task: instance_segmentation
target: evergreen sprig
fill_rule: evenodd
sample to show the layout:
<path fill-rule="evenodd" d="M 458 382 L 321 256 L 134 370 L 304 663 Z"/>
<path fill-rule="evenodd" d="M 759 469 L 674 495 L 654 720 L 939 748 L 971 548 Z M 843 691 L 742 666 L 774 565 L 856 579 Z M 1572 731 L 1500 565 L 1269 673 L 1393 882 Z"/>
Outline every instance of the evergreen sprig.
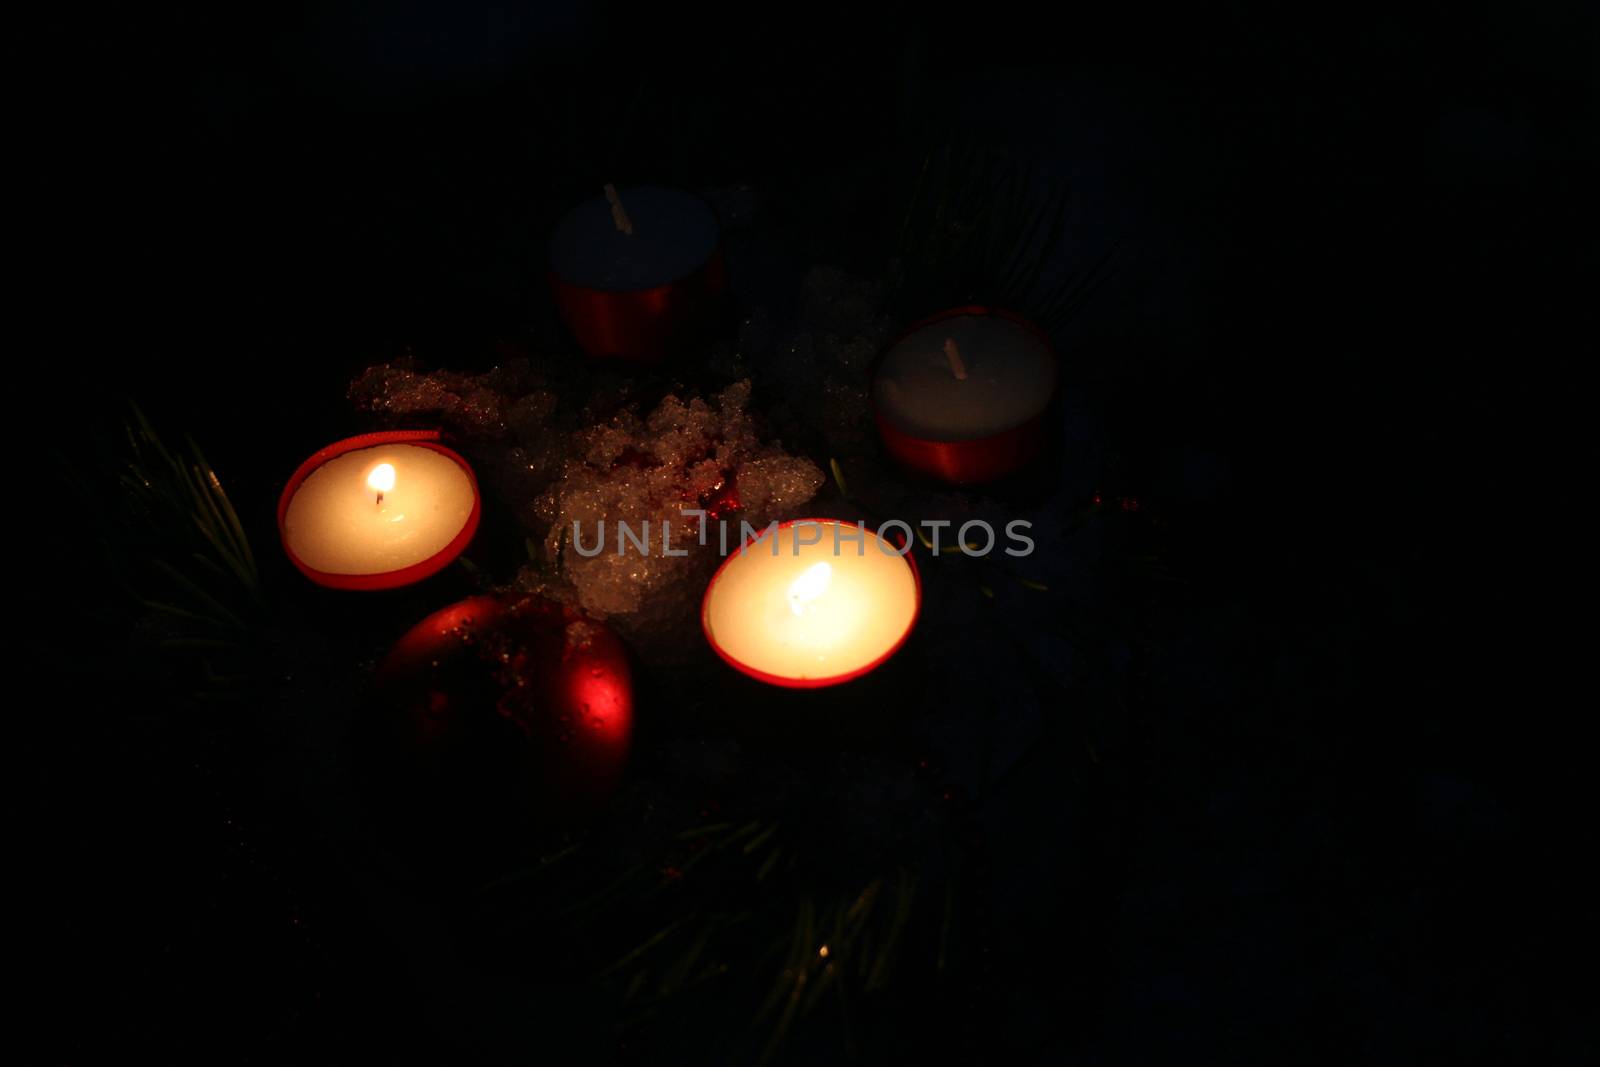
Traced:
<path fill-rule="evenodd" d="M 768 818 L 697 825 L 667 838 L 662 847 L 599 886 L 589 883 L 592 856 L 582 843 L 545 859 L 536 869 L 509 876 L 484 891 L 520 898 L 513 915 L 552 914 L 564 929 L 582 929 L 586 940 L 614 946 L 594 975 L 617 992 L 628 1027 L 645 1031 L 662 1020 L 681 1019 L 712 1004 L 719 1013 L 739 1002 L 748 1012 L 748 1055 L 753 1062 L 772 1062 L 798 1027 L 825 1005 L 835 1006 L 848 1025 L 849 1016 L 893 986 L 913 921 L 921 910 L 923 925 L 940 930 L 937 956 L 925 961 L 943 970 L 956 917 L 952 882 L 928 892 L 923 877 L 902 865 L 838 878 L 821 840 Z"/>
<path fill-rule="evenodd" d="M 135 405 L 124 427 L 129 454 L 117 478 L 130 542 L 148 549 L 143 561 L 131 561 L 119 578 L 145 608 L 166 618 L 176 633 L 163 642 L 170 646 L 230 646 L 249 630 L 261 604 L 260 576 L 247 535 L 216 471 L 192 439 L 186 438 L 182 449 L 169 448 L 140 408 Z"/>
<path fill-rule="evenodd" d="M 926 154 L 907 199 L 895 246 L 895 269 L 890 280 L 891 299 L 901 319 L 913 319 L 953 305 L 980 304 L 1005 307 L 1025 315 L 1051 333 L 1058 329 L 1074 315 L 1106 277 L 1111 258 L 1109 253 L 1086 269 L 1049 282 L 1051 267 L 1068 237 L 1069 189 L 1044 185 L 1036 167 L 953 142 Z"/>

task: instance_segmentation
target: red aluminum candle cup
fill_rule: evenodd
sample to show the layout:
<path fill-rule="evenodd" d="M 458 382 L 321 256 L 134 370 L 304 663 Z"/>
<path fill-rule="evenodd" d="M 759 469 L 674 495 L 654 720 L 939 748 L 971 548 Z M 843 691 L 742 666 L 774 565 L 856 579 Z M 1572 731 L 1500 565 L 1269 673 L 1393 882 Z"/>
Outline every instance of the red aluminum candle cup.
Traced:
<path fill-rule="evenodd" d="M 1047 334 L 1035 324 L 1012 312 L 981 306 L 968 306 L 945 310 L 911 325 L 892 339 L 880 353 L 873 369 L 873 411 L 875 424 L 887 453 L 907 468 L 955 485 L 972 485 L 994 481 L 1023 467 L 1038 454 L 1045 439 L 1045 415 L 1048 405 L 1013 426 L 992 434 L 966 438 L 941 437 L 909 432 L 895 424 L 879 405 L 876 386 L 878 373 L 886 355 L 905 339 L 935 323 L 959 317 L 988 317 L 1005 320 L 1024 328 L 1038 340 L 1059 371 L 1059 362 Z"/>
<path fill-rule="evenodd" d="M 480 522 L 481 499 L 477 482 L 471 467 L 459 454 L 439 443 L 442 436 L 437 430 L 404 430 L 371 433 L 338 441 L 318 451 L 301 464 L 287 483 L 281 495 L 277 511 L 277 523 L 283 548 L 290 561 L 313 582 L 329 588 L 364 591 L 393 589 L 419 582 L 437 573 L 460 556 L 475 535 Z M 293 549 L 287 522 L 291 504 L 308 479 L 332 460 L 356 451 L 401 444 L 428 450 L 441 455 L 456 464 L 464 474 L 471 494 L 470 510 L 463 525 L 445 545 L 426 559 L 391 570 L 375 573 L 345 573 L 320 569 L 307 562 Z"/>
<path fill-rule="evenodd" d="M 771 527 L 746 538 L 738 551 L 723 561 L 708 583 L 702 602 L 702 629 L 712 650 L 733 668 L 763 683 L 786 688 L 806 689 L 832 686 L 855 680 L 879 668 L 899 651 L 909 638 L 920 615 L 922 592 L 920 574 L 906 537 L 877 533 L 878 537 L 898 550 L 898 555 L 883 552 L 881 548 L 864 542 L 862 555 L 880 554 L 885 562 L 901 561 L 908 572 L 910 587 L 899 586 L 899 594 L 910 598 L 909 612 L 902 626 L 891 626 L 871 640 L 880 645 L 867 660 L 832 674 L 806 675 L 791 669 L 780 669 L 775 662 L 754 663 L 735 636 L 746 626 L 759 626 L 763 613 L 772 607 L 762 593 L 771 591 L 748 584 L 726 613 L 713 610 L 720 586 L 744 563 L 746 550 L 758 560 L 767 558 L 770 550 L 758 544 Z M 821 517 L 792 519 L 776 525 L 780 533 L 801 524 L 856 528 L 856 523 Z M 826 551 L 804 557 L 813 560 L 807 567 L 833 557 L 834 544 L 824 532 L 821 541 L 801 543 L 825 545 Z M 772 584 L 781 598 L 786 588 L 792 592 L 795 583 L 786 572 Z M 791 549 L 783 549 L 771 558 L 779 560 L 797 558 Z M 763 642 L 769 646 L 782 643 L 782 635 L 768 635 Z M 845 555 L 843 544 L 853 545 L 846 534 L 841 539 L 839 556 Z M 897 587 L 891 584 L 882 591 L 892 596 Z M 720 614 L 725 619 L 720 630 L 715 617 Z"/>
<path fill-rule="evenodd" d="M 627 213 L 631 234 L 621 231 L 609 200 L 601 197 L 576 207 L 557 225 L 550 242 L 549 281 L 558 312 L 580 347 L 591 357 L 657 362 L 679 353 L 709 335 L 727 290 L 726 270 L 715 213 L 701 198 L 676 190 L 646 187 L 621 190 L 617 199 Z"/>

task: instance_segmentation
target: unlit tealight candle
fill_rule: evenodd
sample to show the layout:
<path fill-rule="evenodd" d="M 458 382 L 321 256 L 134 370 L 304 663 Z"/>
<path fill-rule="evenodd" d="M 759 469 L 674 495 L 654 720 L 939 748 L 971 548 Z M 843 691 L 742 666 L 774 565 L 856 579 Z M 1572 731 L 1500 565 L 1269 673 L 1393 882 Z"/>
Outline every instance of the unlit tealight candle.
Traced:
<path fill-rule="evenodd" d="M 960 315 L 939 319 L 905 336 L 884 354 L 873 383 L 873 406 L 894 428 L 913 437 L 935 441 L 960 441 L 980 439 L 1009 431 L 1040 415 L 1049 404 L 1057 381 L 1057 363 L 1047 344 L 1025 325 L 1003 317 L 987 315 Z"/>
<path fill-rule="evenodd" d="M 609 292 L 643 291 L 676 281 L 699 269 L 714 253 L 719 237 L 716 217 L 705 201 L 689 193 L 658 187 L 636 187 L 618 191 L 608 185 L 605 196 L 595 198 L 573 209 L 556 227 L 549 244 L 551 269 L 563 281 L 574 286 Z"/>

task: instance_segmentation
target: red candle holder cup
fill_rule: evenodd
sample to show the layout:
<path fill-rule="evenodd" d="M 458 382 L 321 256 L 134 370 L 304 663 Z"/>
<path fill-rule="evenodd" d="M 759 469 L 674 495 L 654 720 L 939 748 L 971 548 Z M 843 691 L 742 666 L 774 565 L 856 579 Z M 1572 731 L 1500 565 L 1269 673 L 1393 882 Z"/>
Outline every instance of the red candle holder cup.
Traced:
<path fill-rule="evenodd" d="M 727 290 L 727 271 L 720 244 L 706 261 L 686 276 L 654 287 L 636 290 L 609 290 L 573 284 L 551 269 L 548 276 L 559 315 L 581 348 L 591 357 L 648 363 L 664 361 L 709 334 Z"/>
<path fill-rule="evenodd" d="M 992 482 L 1021 468 L 1038 455 L 1045 440 L 1045 418 L 1048 407 L 1022 423 L 1003 432 L 978 438 L 946 440 L 917 436 L 896 428 L 873 402 L 873 416 L 882 443 L 891 457 L 907 468 L 955 485 L 972 485 Z M 956 317 L 983 316 L 1005 319 L 1025 328 L 1041 342 L 1059 368 L 1059 361 L 1047 333 L 1028 319 L 1003 309 L 975 305 L 948 309 L 914 323 L 892 338 L 881 350 L 873 368 L 873 379 L 885 355 L 909 335 L 937 322 Z"/>
<path fill-rule="evenodd" d="M 292 475 L 281 494 L 277 512 L 277 521 L 281 544 L 290 561 L 310 580 L 325 587 L 353 591 L 379 591 L 411 585 L 433 576 L 459 557 L 474 537 L 481 518 L 481 496 L 475 473 L 463 457 L 441 443 L 442 433 L 436 430 L 377 431 L 335 442 L 312 454 Z M 323 571 L 309 565 L 297 555 L 289 543 L 285 522 L 290 503 L 307 478 L 326 463 L 346 453 L 387 444 L 406 444 L 428 449 L 449 458 L 463 470 L 471 488 L 473 500 L 469 515 L 463 527 L 443 549 L 427 559 L 393 571 L 371 574 L 346 574 Z"/>
<path fill-rule="evenodd" d="M 761 682 L 775 686 L 794 689 L 824 688 L 849 682 L 873 672 L 893 657 L 904 645 L 914 630 L 920 614 L 922 599 L 920 572 L 904 535 L 878 535 L 899 549 L 906 549 L 900 557 L 910 570 L 914 589 L 914 600 L 911 614 L 904 631 L 892 645 L 870 662 L 847 672 L 819 678 L 797 678 L 769 673 L 738 660 L 719 644 L 712 631 L 709 618 L 709 606 L 713 590 L 724 572 L 737 558 L 737 554 L 731 555 L 720 564 L 710 580 L 702 599 L 702 630 L 710 647 L 726 663 L 738 671 Z M 793 518 L 778 524 L 779 531 L 800 523 L 828 524 L 845 522 L 839 518 Z M 744 539 L 740 546 L 740 552 L 767 532 L 770 527 Z"/>

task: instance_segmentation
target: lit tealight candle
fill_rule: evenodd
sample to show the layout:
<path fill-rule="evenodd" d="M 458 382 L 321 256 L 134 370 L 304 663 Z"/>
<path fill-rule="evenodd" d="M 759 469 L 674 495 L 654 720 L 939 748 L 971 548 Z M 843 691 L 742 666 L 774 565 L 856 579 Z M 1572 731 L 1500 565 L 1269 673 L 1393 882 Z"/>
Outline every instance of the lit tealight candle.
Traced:
<path fill-rule="evenodd" d="M 1058 376 L 1057 360 L 1046 337 L 1036 327 L 1009 313 L 977 307 L 950 310 L 916 325 L 891 344 L 880 359 L 873 380 L 872 401 L 879 432 L 889 453 L 911 468 L 960 485 L 993 480 L 1022 466 L 1037 452 L 1042 436 L 1042 417 L 1055 392 Z"/>
<path fill-rule="evenodd" d="M 334 443 L 308 459 L 288 482 L 280 501 L 278 517 L 283 545 L 292 562 L 313 581 L 336 588 L 374 590 L 408 585 L 434 574 L 455 559 L 471 540 L 479 521 L 479 496 L 472 470 L 458 454 L 438 444 L 437 431 L 398 431 L 371 434 Z"/>
<path fill-rule="evenodd" d="M 750 541 L 725 561 L 709 583 L 702 605 L 702 626 L 712 648 L 732 666 L 766 683 L 789 687 L 818 687 L 841 683 L 868 673 L 889 658 L 907 639 L 920 609 L 920 583 L 911 557 L 875 532 L 833 519 L 803 519 L 786 522 Z"/>

